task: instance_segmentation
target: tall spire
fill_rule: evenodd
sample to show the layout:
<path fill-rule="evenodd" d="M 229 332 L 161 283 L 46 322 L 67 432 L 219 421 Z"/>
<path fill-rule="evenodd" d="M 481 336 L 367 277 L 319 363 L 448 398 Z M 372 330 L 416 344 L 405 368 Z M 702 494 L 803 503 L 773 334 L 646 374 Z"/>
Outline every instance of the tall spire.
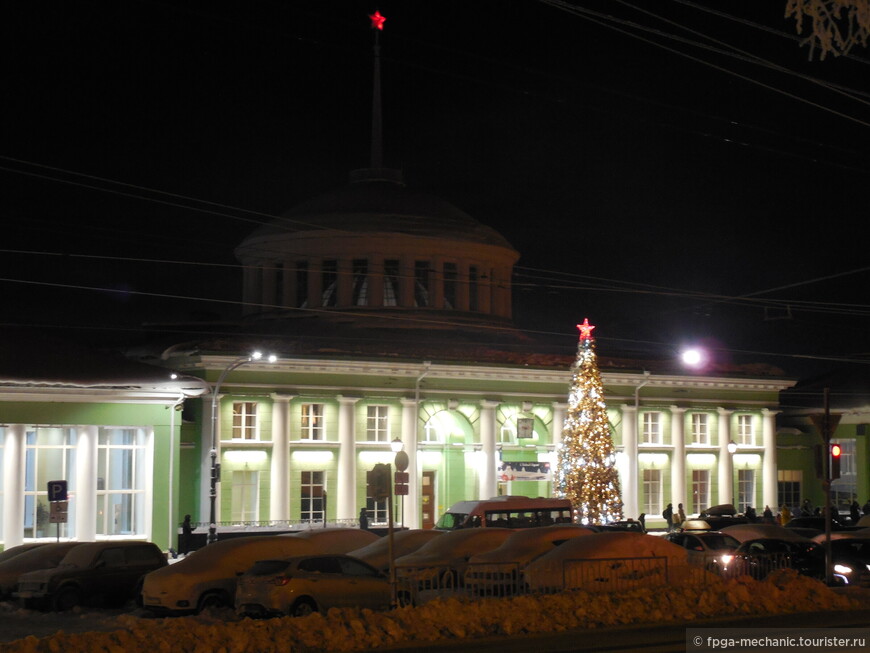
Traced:
<path fill-rule="evenodd" d="M 376 9 L 375 14 L 369 16 L 372 21 L 372 27 L 374 31 L 374 61 L 373 82 L 372 115 L 371 149 L 370 168 L 379 169 L 383 167 L 382 119 L 380 72 L 380 54 L 379 35 L 383 28 L 384 19 Z"/>
<path fill-rule="evenodd" d="M 388 181 L 403 184 L 402 171 L 383 167 L 383 139 L 382 116 L 380 60 L 380 52 L 379 35 L 383 28 L 386 18 L 377 10 L 370 16 L 371 26 L 375 33 L 373 53 L 374 57 L 372 108 L 371 147 L 369 167 L 351 171 L 350 176 L 350 182 L 375 181 Z"/>

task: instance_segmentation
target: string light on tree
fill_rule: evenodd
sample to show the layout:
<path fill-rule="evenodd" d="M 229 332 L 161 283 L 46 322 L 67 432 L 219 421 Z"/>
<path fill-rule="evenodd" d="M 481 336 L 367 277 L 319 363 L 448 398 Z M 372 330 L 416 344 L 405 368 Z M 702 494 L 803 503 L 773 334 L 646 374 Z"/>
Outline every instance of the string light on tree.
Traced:
<path fill-rule="evenodd" d="M 580 334 L 577 358 L 572 369 L 572 384 L 569 394 L 568 407 L 562 433 L 562 443 L 558 451 L 556 490 L 558 496 L 568 498 L 573 505 L 577 522 L 585 524 L 600 524 L 620 520 L 624 514 L 615 459 L 615 453 L 607 415 L 603 389 L 592 332 L 595 327 L 586 318 L 578 327 Z"/>

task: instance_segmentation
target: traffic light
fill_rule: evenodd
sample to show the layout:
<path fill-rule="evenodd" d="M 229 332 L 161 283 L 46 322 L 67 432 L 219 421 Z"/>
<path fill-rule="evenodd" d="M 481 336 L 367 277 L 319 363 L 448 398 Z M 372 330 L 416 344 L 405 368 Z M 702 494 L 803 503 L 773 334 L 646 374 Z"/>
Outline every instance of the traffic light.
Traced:
<path fill-rule="evenodd" d="M 842 451 L 841 445 L 836 443 L 830 444 L 830 480 L 835 480 L 840 478 L 840 463 Z"/>

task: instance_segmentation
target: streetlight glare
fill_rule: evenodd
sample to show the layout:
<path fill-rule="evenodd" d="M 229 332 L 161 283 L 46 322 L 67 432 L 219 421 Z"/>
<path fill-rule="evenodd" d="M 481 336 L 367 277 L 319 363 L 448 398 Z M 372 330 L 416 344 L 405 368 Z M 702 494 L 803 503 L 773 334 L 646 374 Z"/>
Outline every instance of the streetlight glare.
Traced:
<path fill-rule="evenodd" d="M 691 367 L 698 367 L 704 364 L 705 358 L 704 354 L 701 349 L 694 348 L 693 348 L 682 351 L 681 358 L 684 364 Z"/>
<path fill-rule="evenodd" d="M 262 357 L 262 352 L 258 351 L 255 351 L 251 353 L 250 358 L 252 360 L 260 360 Z"/>
<path fill-rule="evenodd" d="M 270 354 L 268 358 L 268 362 L 271 363 L 275 363 L 277 360 L 277 356 L 274 354 Z"/>

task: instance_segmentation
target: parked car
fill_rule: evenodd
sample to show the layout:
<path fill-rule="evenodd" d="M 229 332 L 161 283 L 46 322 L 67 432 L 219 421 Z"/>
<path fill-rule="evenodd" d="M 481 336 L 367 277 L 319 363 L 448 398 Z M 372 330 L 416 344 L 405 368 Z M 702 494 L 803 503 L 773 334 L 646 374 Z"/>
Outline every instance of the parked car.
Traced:
<path fill-rule="evenodd" d="M 708 524 L 711 530 L 720 531 L 726 527 L 739 524 L 745 524 L 750 523 L 748 518 L 744 514 L 739 514 L 736 508 L 731 504 L 720 504 L 722 505 L 713 506 L 699 513 L 698 520 L 703 520 Z"/>
<path fill-rule="evenodd" d="M 817 533 L 813 529 L 794 528 L 787 528 L 778 524 L 756 523 L 752 524 L 735 525 L 723 528 L 721 532 L 730 536 L 737 540 L 741 543 L 745 541 L 765 538 L 770 539 L 781 539 L 803 541 L 810 539 Z"/>
<path fill-rule="evenodd" d="M 144 579 L 141 603 L 146 609 L 159 614 L 181 614 L 198 612 L 211 607 L 233 607 L 237 578 L 259 560 L 280 558 L 319 553 L 345 553 L 377 540 L 378 536 L 364 530 L 347 528 L 324 528 L 290 534 L 243 537 L 215 542 L 186 556 L 183 560 L 149 574 Z"/>
<path fill-rule="evenodd" d="M 686 549 L 657 536 L 627 532 L 601 532 L 569 540 L 531 562 L 522 572 L 525 583 L 532 591 L 560 591 L 568 589 L 583 589 L 589 591 L 611 591 L 683 583 L 695 570 L 688 565 Z"/>
<path fill-rule="evenodd" d="M 38 543 L 27 543 L 12 547 L 13 548 L 6 549 L 0 552 L 0 564 L 16 556 L 44 545 L 45 543 L 40 542 Z"/>
<path fill-rule="evenodd" d="M 399 578 L 412 584 L 416 583 L 420 589 L 454 588 L 461 581 L 470 558 L 476 554 L 494 549 L 501 545 L 514 531 L 510 529 L 494 527 L 472 528 L 448 532 L 425 544 L 414 552 L 396 559 L 396 571 Z"/>
<path fill-rule="evenodd" d="M 31 548 L 7 559 L 0 563 L 0 599 L 6 599 L 11 598 L 13 593 L 17 588 L 18 579 L 22 574 L 36 570 L 56 567 L 64 557 L 73 547 L 78 546 L 80 542 L 54 542 Z"/>
<path fill-rule="evenodd" d="M 725 533 L 717 531 L 707 531 L 703 532 L 692 532 L 670 533 L 665 536 L 667 540 L 686 549 L 688 563 L 715 573 L 720 574 L 722 570 L 731 560 L 734 553 L 740 546 L 740 542 L 733 537 Z"/>
<path fill-rule="evenodd" d="M 444 531 L 429 529 L 411 529 L 395 532 L 393 538 L 393 553 L 394 559 L 413 553 L 432 539 L 444 535 Z M 387 571 L 389 566 L 389 536 L 382 536 L 377 540 L 361 548 L 349 552 L 348 554 L 367 563 L 381 571 Z"/>
<path fill-rule="evenodd" d="M 832 570 L 835 579 L 847 585 L 858 585 L 864 587 L 870 586 L 870 538 L 866 537 L 860 538 L 844 538 L 831 540 L 831 548 Z"/>
<path fill-rule="evenodd" d="M 565 499 L 538 497 L 532 498 L 523 496 L 503 495 L 486 500 L 458 502 L 450 507 L 435 524 L 434 529 L 449 531 L 467 528 L 496 527 L 507 528 L 529 528 L 561 523 L 572 523 L 572 507 L 570 501 Z"/>
<path fill-rule="evenodd" d="M 252 617 L 285 616 L 303 616 L 316 612 L 324 612 L 333 607 L 354 607 L 385 611 L 391 607 L 391 589 L 388 577 L 363 561 L 347 555 L 310 555 L 277 560 L 260 560 L 238 578 L 235 599 L 236 611 L 242 615 Z M 410 603 L 410 595 L 402 594 L 401 603 Z"/>
<path fill-rule="evenodd" d="M 826 529 L 825 522 L 826 518 L 822 516 L 801 516 L 792 518 L 784 526 L 791 529 L 796 528 L 802 528 L 815 529 L 817 532 L 824 533 Z M 835 517 L 831 518 L 831 531 L 844 531 L 852 529 L 853 527 L 845 525 Z"/>
<path fill-rule="evenodd" d="M 730 577 L 735 576 L 748 575 L 758 580 L 765 578 L 769 573 L 777 569 L 786 568 L 794 569 L 800 574 L 819 579 L 825 578 L 825 556 L 823 547 L 811 540 L 760 538 L 743 542 L 735 552 L 732 561 L 723 569 L 723 574 Z"/>
<path fill-rule="evenodd" d="M 114 540 L 81 543 L 71 549 L 56 567 L 29 572 L 20 576 L 16 595 L 25 607 L 48 607 L 57 611 L 64 611 L 81 604 L 98 602 L 115 605 L 122 605 L 129 600 L 137 597 L 144 574 L 167 566 L 167 560 L 161 549 L 151 542 Z"/>
<path fill-rule="evenodd" d="M 476 554 L 469 558 L 464 582 L 479 594 L 508 594 L 517 591 L 522 571 L 533 560 L 550 552 L 554 548 L 573 538 L 590 535 L 596 532 L 595 528 L 571 524 L 562 524 L 530 529 L 518 530 L 508 536 L 500 546 L 492 550 Z"/>

